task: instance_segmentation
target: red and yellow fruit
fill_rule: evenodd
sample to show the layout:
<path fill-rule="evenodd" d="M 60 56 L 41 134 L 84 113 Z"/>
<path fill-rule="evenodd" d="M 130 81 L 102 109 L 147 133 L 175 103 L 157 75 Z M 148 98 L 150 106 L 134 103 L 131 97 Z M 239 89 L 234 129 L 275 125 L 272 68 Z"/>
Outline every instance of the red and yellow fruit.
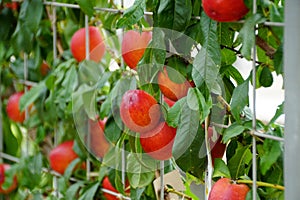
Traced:
<path fill-rule="evenodd" d="M 244 2 L 244 0 L 202 0 L 202 4 L 204 11 L 210 18 L 219 22 L 231 22 L 239 20 L 247 14 L 249 10 L 246 6 Z"/>
<path fill-rule="evenodd" d="M 90 131 L 90 146 L 91 150 L 95 155 L 96 156 L 100 158 L 103 158 L 108 150 L 109 150 L 110 145 L 108 141 L 106 139 L 104 132 L 105 124 L 107 120 L 107 118 L 105 118 L 102 120 L 93 121 L 91 120 L 89 121 Z"/>
<path fill-rule="evenodd" d="M 214 166 L 214 160 L 217 158 L 222 158 L 225 152 L 226 146 L 226 144 L 222 143 L 222 135 L 216 132 L 214 132 L 212 127 L 208 127 L 208 140 L 210 144 L 211 151 L 212 163 Z"/>
<path fill-rule="evenodd" d="M 44 60 L 40 66 L 40 72 L 42 76 L 45 76 L 49 73 L 50 69 L 50 68 L 47 62 L 45 61 Z"/>
<path fill-rule="evenodd" d="M 158 124 L 160 120 L 162 115 L 161 111 L 160 106 L 154 97 L 149 94 L 145 91 L 136 89 L 137 90 L 129 90 L 123 95 L 120 106 L 120 115 L 123 122 L 130 130 L 136 132 L 140 133 L 144 133 L 150 131 L 155 128 Z"/>
<path fill-rule="evenodd" d="M 89 52 L 90 60 L 92 60 L 96 62 L 99 62 L 102 58 L 105 52 L 106 47 L 105 46 L 103 39 L 100 32 L 97 27 L 91 26 L 88 28 L 89 32 Z M 86 29 L 84 28 L 80 28 L 82 29 L 77 30 L 72 37 L 70 47 L 74 58 L 79 62 L 83 61 L 86 57 Z"/>
<path fill-rule="evenodd" d="M 153 129 L 146 133 L 140 136 L 140 143 L 144 151 L 150 156 L 155 159 L 160 160 L 166 160 L 171 158 L 172 156 L 172 150 L 174 141 L 176 134 L 176 128 L 171 127 L 165 122 L 161 122 L 160 124 Z"/>
<path fill-rule="evenodd" d="M 169 70 L 175 70 L 171 68 L 164 67 L 163 71 L 159 71 L 157 79 L 159 87 L 164 96 L 174 101 L 176 101 L 181 98 L 187 95 L 188 91 L 189 88 L 194 86 L 189 81 L 184 79 L 184 81 L 179 81 L 183 79 L 182 75 L 179 74 L 179 72 L 173 74 L 177 74 L 179 78 L 173 77 L 173 80 L 179 80 L 178 81 L 178 83 L 171 80 L 169 76 Z"/>
<path fill-rule="evenodd" d="M 122 42 L 122 50 L 121 48 L 123 58 L 125 63 L 132 69 L 135 69 L 138 63 L 141 59 L 142 58 L 147 46 L 149 42 L 152 38 L 152 33 L 150 32 L 142 32 L 142 33 L 132 30 L 128 30 L 124 35 Z"/>
<path fill-rule="evenodd" d="M 71 162 L 77 158 L 78 158 L 78 156 L 73 149 L 74 141 L 72 140 L 68 141 L 66 141 L 60 144 L 53 149 L 51 151 L 49 155 L 50 167 L 55 171 L 61 174 L 64 174 L 65 171 Z"/>
<path fill-rule="evenodd" d="M 238 184 L 228 178 L 221 178 L 214 184 L 210 193 L 209 196 L 208 200 L 245 200 L 246 198 L 246 196 L 250 189 L 249 188 L 246 184 Z"/>
<path fill-rule="evenodd" d="M 24 93 L 25 92 L 17 92 L 13 94 L 9 97 L 6 107 L 6 111 L 8 116 L 12 121 L 16 122 L 20 122 L 20 123 L 24 122 L 25 118 L 25 114 L 24 110 L 22 113 L 20 110 L 19 103 L 21 98 Z"/>
<path fill-rule="evenodd" d="M 5 189 L 3 188 L 3 184 L 5 181 L 5 171 L 9 169 L 10 167 L 10 165 L 8 164 L 0 164 L 0 194 L 8 194 L 10 193 L 17 188 L 18 180 L 17 182 L 17 177 L 15 176 L 13 177 L 13 181 L 11 185 L 7 188 Z"/>
<path fill-rule="evenodd" d="M 119 194 L 119 190 L 118 192 L 114 186 L 113 188 L 113 186 L 109 180 L 108 176 L 105 176 L 102 182 L 102 188 L 104 188 L 105 189 Z M 104 192 L 103 191 L 103 196 L 108 200 L 119 200 L 119 198 L 118 198 L 114 195 Z M 128 194 L 130 193 L 129 183 L 130 182 L 126 181 L 125 186 L 125 193 Z"/>

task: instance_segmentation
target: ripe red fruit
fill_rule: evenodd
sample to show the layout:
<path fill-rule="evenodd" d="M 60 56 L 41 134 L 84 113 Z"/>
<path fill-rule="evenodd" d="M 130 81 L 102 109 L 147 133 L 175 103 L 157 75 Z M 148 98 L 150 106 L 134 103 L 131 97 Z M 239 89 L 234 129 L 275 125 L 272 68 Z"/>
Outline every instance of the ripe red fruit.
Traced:
<path fill-rule="evenodd" d="M 90 132 L 90 145 L 91 150 L 97 157 L 102 158 L 104 157 L 106 153 L 109 149 L 110 145 L 109 143 L 106 139 L 104 133 L 105 124 L 107 120 L 107 118 L 102 119 L 104 120 L 99 120 L 95 121 L 89 120 Z"/>
<path fill-rule="evenodd" d="M 175 128 L 168 126 L 166 122 L 161 122 L 157 127 L 150 131 L 144 134 L 140 137 L 140 142 L 143 149 L 148 155 L 155 159 L 160 160 L 166 160 L 171 158 L 172 156 L 172 149 L 174 141 L 174 139 L 176 135 L 176 128 Z"/>
<path fill-rule="evenodd" d="M 221 178 L 214 184 L 210 193 L 209 196 L 208 200 L 245 200 L 247 194 L 250 189 L 249 188 L 246 184 L 237 184 L 228 178 Z"/>
<path fill-rule="evenodd" d="M 78 155 L 74 152 L 73 148 L 74 142 L 73 140 L 69 141 L 66 141 L 60 144 L 53 149 L 51 151 L 49 155 L 50 167 L 55 171 L 61 174 L 65 174 L 64 173 L 70 163 L 77 158 L 78 158 Z"/>
<path fill-rule="evenodd" d="M 148 44 L 152 37 L 152 33 L 150 32 L 144 32 L 140 33 L 136 31 L 132 30 L 128 30 L 124 35 L 122 42 L 122 49 L 121 47 L 122 55 L 124 61 L 131 69 L 135 69 L 138 63 L 142 57 Z"/>
<path fill-rule="evenodd" d="M 161 91 L 166 97 L 174 101 L 176 101 L 181 98 L 187 95 L 188 90 L 191 86 L 192 87 L 194 86 L 187 80 L 177 83 L 173 81 L 169 78 L 169 74 L 170 70 L 175 70 L 171 68 L 164 67 L 163 71 L 159 71 L 158 76 L 158 84 Z M 178 79 L 182 79 L 182 76 L 178 78 Z"/>
<path fill-rule="evenodd" d="M 90 26 L 88 29 L 89 31 L 89 47 L 90 59 L 96 62 L 99 62 L 102 58 L 104 54 L 106 48 L 102 37 L 100 32 L 97 27 Z M 82 29 L 77 30 L 72 37 L 71 42 L 71 51 L 75 59 L 79 62 L 80 62 L 86 58 L 86 48 L 85 50 L 86 44 L 86 37 L 85 28 L 80 28 Z"/>
<path fill-rule="evenodd" d="M 105 177 L 104 178 L 102 182 L 102 188 L 103 188 L 116 193 L 119 193 L 112 185 L 110 182 L 108 177 L 107 176 Z M 108 200 L 118 200 L 120 199 L 115 196 L 111 194 L 104 192 L 103 193 L 104 197 Z M 130 182 L 126 181 L 125 186 L 125 193 L 130 193 L 129 183 Z"/>
<path fill-rule="evenodd" d="M 9 97 L 6 108 L 6 111 L 8 116 L 11 120 L 15 122 L 19 122 L 22 123 L 25 119 L 25 112 L 20 112 L 19 103 L 20 99 L 24 93 L 25 92 L 17 92 L 13 94 Z"/>
<path fill-rule="evenodd" d="M 173 101 L 170 99 L 164 96 L 163 97 L 164 101 L 168 104 L 169 107 L 172 107 L 175 103 L 175 101 Z"/>
<path fill-rule="evenodd" d="M 204 11 L 208 16 L 214 20 L 221 22 L 231 22 L 239 20 L 247 14 L 249 10 L 244 3 L 244 0 L 202 0 L 202 4 Z"/>
<path fill-rule="evenodd" d="M 50 70 L 50 68 L 47 62 L 45 61 L 43 61 L 40 67 L 40 71 L 42 76 L 46 76 Z"/>
<path fill-rule="evenodd" d="M 136 90 L 129 90 L 123 95 L 120 106 L 120 115 L 123 122 L 129 129 L 135 132 L 142 133 L 147 132 L 151 130 L 156 127 L 159 122 L 161 118 L 161 111 L 160 106 L 154 97 L 142 90 Z"/>
<path fill-rule="evenodd" d="M 8 194 L 12 192 L 12 191 L 16 189 L 18 182 L 17 183 L 17 178 L 18 177 L 14 176 L 12 184 L 6 189 L 3 189 L 2 186 L 5 181 L 5 171 L 9 169 L 10 167 L 10 165 L 8 164 L 0 164 L 0 194 Z"/>
<path fill-rule="evenodd" d="M 5 7 L 9 8 L 14 11 L 16 11 L 17 10 L 19 6 L 19 2 L 7 2 L 9 3 L 5 3 L 4 6 Z"/>
<path fill-rule="evenodd" d="M 220 133 L 215 132 L 215 135 L 212 127 L 208 127 L 208 139 L 210 144 L 211 150 L 212 163 L 214 166 L 214 159 L 217 158 L 222 158 L 224 154 L 226 148 L 226 144 L 222 143 L 222 135 L 218 134 Z"/>

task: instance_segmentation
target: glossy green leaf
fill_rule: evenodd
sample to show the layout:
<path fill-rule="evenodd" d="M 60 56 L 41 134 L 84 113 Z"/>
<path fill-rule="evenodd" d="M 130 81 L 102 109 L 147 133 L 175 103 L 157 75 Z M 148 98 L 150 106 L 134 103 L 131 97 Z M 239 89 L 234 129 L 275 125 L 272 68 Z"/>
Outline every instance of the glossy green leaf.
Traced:
<path fill-rule="evenodd" d="M 261 86 L 266 87 L 270 87 L 273 83 L 273 76 L 271 70 L 267 67 L 263 67 L 261 72 L 260 74 L 259 81 L 261 85 Z"/>
<path fill-rule="evenodd" d="M 274 115 L 270 121 L 269 124 L 271 124 L 275 122 L 280 116 L 284 114 L 284 102 L 278 106 L 276 111 Z"/>
<path fill-rule="evenodd" d="M 163 1 L 160 1 L 157 12 L 157 23 L 155 23 L 155 26 L 166 28 L 178 31 L 184 31 L 191 18 L 192 10 L 192 4 L 191 0 L 187 0 L 183 1 L 179 0 L 167 0 Z"/>
<path fill-rule="evenodd" d="M 228 127 L 225 131 L 223 135 L 222 141 L 225 143 L 227 143 L 230 139 L 239 135 L 245 130 L 245 127 L 241 125 L 238 124 L 238 123 L 234 123 Z"/>
<path fill-rule="evenodd" d="M 106 121 L 105 132 L 105 136 L 109 142 L 116 143 L 120 137 L 122 132 L 121 126 L 120 128 L 116 122 L 115 122 L 113 118 L 109 118 L 107 122 Z"/>
<path fill-rule="evenodd" d="M 154 179 L 154 175 L 153 171 L 149 170 L 151 165 L 155 164 L 152 159 L 152 164 L 148 165 L 149 166 L 140 163 L 142 162 L 145 163 L 147 163 L 147 161 L 144 157 L 144 160 L 143 157 L 142 153 L 140 154 L 135 154 L 137 155 L 129 154 L 128 153 L 127 160 L 127 174 L 129 179 L 130 185 L 134 188 L 140 188 L 145 187 L 151 183 L 152 183 L 153 179 Z M 151 162 L 151 161 L 149 158 L 148 160 Z"/>
<path fill-rule="evenodd" d="M 66 200 L 72 200 L 76 198 L 76 195 L 79 189 L 85 185 L 81 182 L 76 182 L 78 183 L 75 183 L 71 185 L 70 186 L 67 190 L 66 193 L 66 197 L 65 195 Z"/>
<path fill-rule="evenodd" d="M 40 82 L 39 84 L 33 87 L 23 95 L 22 96 L 20 100 L 19 107 L 20 105 L 20 110 L 23 111 L 30 105 L 34 103 L 39 97 L 41 94 L 41 93 L 45 91 L 46 87 L 44 82 Z"/>
<path fill-rule="evenodd" d="M 40 22 L 42 18 L 43 10 L 43 2 L 39 0 L 31 0 L 29 1 L 25 1 L 25 2 L 21 4 L 21 7 L 19 15 L 18 22 L 16 29 L 12 37 L 13 37 L 13 44 L 15 49 L 19 51 L 24 50 L 29 53 L 33 46 L 32 43 L 33 43 L 34 35 L 37 31 L 39 27 Z"/>
<path fill-rule="evenodd" d="M 260 169 L 262 174 L 265 175 L 266 173 L 277 160 L 282 154 L 282 150 L 280 142 L 268 139 L 265 139 L 263 145 L 263 155 L 261 156 L 260 165 Z"/>
<path fill-rule="evenodd" d="M 102 183 L 97 181 L 95 182 L 94 182 L 88 186 L 88 189 L 80 196 L 79 200 L 93 200 L 95 199 L 95 195 L 97 191 L 100 186 L 100 183 Z"/>
<path fill-rule="evenodd" d="M 234 117 L 237 121 L 240 121 L 240 115 L 245 106 L 248 105 L 249 99 L 248 100 L 249 85 L 249 81 L 248 79 L 241 84 L 236 87 L 233 92 L 232 98 L 232 102 L 230 103 L 231 109 L 231 111 Z"/>
<path fill-rule="evenodd" d="M 213 178 L 218 177 L 225 177 L 229 178 L 231 177 L 230 172 L 225 162 L 221 159 L 220 158 L 216 158 L 214 161 L 214 165 Z"/>
<path fill-rule="evenodd" d="M 144 17 L 144 13 L 146 6 L 145 0 L 135 0 L 134 4 L 129 8 L 127 8 L 124 12 L 123 16 L 117 22 L 117 28 L 128 27 L 129 27 L 137 23 Z"/>
<path fill-rule="evenodd" d="M 199 130 L 194 130 L 194 128 L 190 128 L 190 129 L 183 132 L 187 122 L 182 122 L 186 124 L 181 125 L 178 128 L 173 148 L 173 156 L 175 156 L 176 162 L 180 169 L 191 174 L 196 177 L 201 178 L 206 167 L 207 161 L 205 144 L 204 139 L 204 133 L 202 128 L 197 129 Z M 196 127 L 199 125 L 193 125 Z M 175 146 L 179 144 L 181 146 Z"/>
<path fill-rule="evenodd" d="M 247 18 L 238 36 L 238 41 L 239 39 L 242 43 L 241 53 L 246 59 L 250 60 L 251 56 L 251 50 L 255 44 L 255 40 L 254 29 L 256 24 L 264 22 L 266 20 L 260 14 L 256 14 Z"/>
<path fill-rule="evenodd" d="M 192 75 L 193 79 L 197 87 L 200 87 L 204 82 L 211 92 L 218 94 L 222 94 L 221 87 L 219 84 L 219 71 L 221 63 L 221 53 L 217 38 L 217 23 L 209 18 L 204 14 L 202 14 L 201 23 L 201 28 L 203 33 L 203 37 L 202 41 L 203 45 L 202 47 L 196 56 L 193 62 L 193 66 Z"/>
<path fill-rule="evenodd" d="M 94 13 L 94 10 L 95 0 L 91 0 L 87 1 L 83 0 L 76 0 L 76 1 L 79 5 L 83 12 L 90 17 L 92 17 Z"/>
<path fill-rule="evenodd" d="M 249 165 L 251 162 L 252 158 L 252 154 L 250 150 L 250 146 L 239 146 L 236 150 L 234 155 L 233 156 L 228 162 L 228 166 L 232 178 L 235 179 L 243 175 L 249 173 L 246 171 L 246 166 L 250 166 Z"/>
<path fill-rule="evenodd" d="M 189 106 L 187 102 L 186 102 L 181 106 L 181 111 L 180 120 L 178 125 L 176 134 L 173 147 L 173 156 L 176 157 L 180 156 L 183 152 L 184 153 L 187 149 L 192 143 L 197 135 L 197 131 L 200 123 L 199 122 L 199 110 L 192 110 Z"/>

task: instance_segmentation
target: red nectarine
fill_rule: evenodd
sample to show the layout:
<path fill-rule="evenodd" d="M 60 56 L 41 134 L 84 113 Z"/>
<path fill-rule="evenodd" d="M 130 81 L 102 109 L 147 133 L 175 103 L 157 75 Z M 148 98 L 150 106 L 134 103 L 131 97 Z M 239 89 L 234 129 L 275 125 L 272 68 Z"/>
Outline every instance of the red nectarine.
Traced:
<path fill-rule="evenodd" d="M 89 32 L 89 47 L 90 59 L 96 62 L 99 62 L 102 58 L 104 54 L 106 48 L 102 37 L 100 32 L 97 27 L 91 26 L 88 28 Z M 82 29 L 77 30 L 72 37 L 70 47 L 71 45 L 71 51 L 75 59 L 79 62 L 80 62 L 85 59 L 86 59 L 86 35 L 85 28 L 80 28 Z"/>
<path fill-rule="evenodd" d="M 149 131 L 156 127 L 160 120 L 162 115 L 161 111 L 160 106 L 154 97 L 145 91 L 136 89 L 137 90 L 129 90 L 123 95 L 122 100 L 120 106 L 120 115 L 123 122 L 129 129 L 135 132 L 142 133 Z"/>
<path fill-rule="evenodd" d="M 161 91 L 166 97 L 174 101 L 176 101 L 181 98 L 187 95 L 188 89 L 193 86 L 192 85 L 188 80 L 184 80 L 184 82 L 178 83 L 175 82 L 170 79 L 169 76 L 168 71 L 173 69 L 169 67 L 164 67 L 163 71 L 159 71 L 158 76 L 158 84 Z M 180 76 L 178 71 L 177 73 L 180 77 L 178 78 L 179 80 L 183 78 L 181 75 Z"/>
<path fill-rule="evenodd" d="M 246 6 L 244 2 L 244 0 L 202 0 L 202 4 L 204 11 L 208 16 L 214 20 L 221 22 L 231 22 L 239 20 L 247 14 L 249 10 Z"/>
<path fill-rule="evenodd" d="M 113 186 L 109 180 L 108 176 L 105 176 L 102 182 L 102 188 L 103 188 L 116 193 L 119 193 Z M 103 192 L 103 196 L 108 200 L 119 200 L 116 196 L 105 192 Z M 125 193 L 130 193 L 129 183 L 130 182 L 126 181 L 125 186 Z"/>
<path fill-rule="evenodd" d="M 17 178 L 18 177 L 14 176 L 12 184 L 6 189 L 3 189 L 2 186 L 5 181 L 5 171 L 9 169 L 10 167 L 10 165 L 8 164 L 0 164 L 0 194 L 8 194 L 12 192 L 12 191 L 16 189 L 17 185 Z"/>
<path fill-rule="evenodd" d="M 245 200 L 248 192 L 250 190 L 248 186 L 244 184 L 237 184 L 233 181 L 228 178 L 221 178 L 214 184 L 210 193 L 209 196 L 208 200 Z"/>
<path fill-rule="evenodd" d="M 122 42 L 122 50 L 121 48 L 123 58 L 125 63 L 132 69 L 135 69 L 138 63 L 142 57 L 148 44 L 152 37 L 152 33 L 150 32 L 144 32 L 140 33 L 136 31 L 132 30 L 128 30 L 124 35 Z"/>
<path fill-rule="evenodd" d="M 172 151 L 175 135 L 176 137 L 176 128 L 171 127 L 165 122 L 161 122 L 158 126 L 146 133 L 140 136 L 140 142 L 143 149 L 147 154 L 155 159 L 160 160 L 166 160 L 171 158 L 172 156 Z"/>
<path fill-rule="evenodd" d="M 97 157 L 102 158 L 104 157 L 110 146 L 109 142 L 106 139 L 104 132 L 105 125 L 107 118 L 102 119 L 104 120 L 99 120 L 95 121 L 89 120 L 90 132 L 90 145 L 91 150 Z"/>
<path fill-rule="evenodd" d="M 61 174 L 65 174 L 64 173 L 70 163 L 77 158 L 78 158 L 78 156 L 74 151 L 73 149 L 74 141 L 72 140 L 68 141 L 66 141 L 60 144 L 53 149 L 51 151 L 49 155 L 50 167 L 55 171 Z"/>
<path fill-rule="evenodd" d="M 25 119 L 25 112 L 20 112 L 19 103 L 20 99 L 24 93 L 25 92 L 17 92 L 13 94 L 9 97 L 6 108 L 6 111 L 8 116 L 11 120 L 15 122 L 19 122 L 22 123 Z"/>

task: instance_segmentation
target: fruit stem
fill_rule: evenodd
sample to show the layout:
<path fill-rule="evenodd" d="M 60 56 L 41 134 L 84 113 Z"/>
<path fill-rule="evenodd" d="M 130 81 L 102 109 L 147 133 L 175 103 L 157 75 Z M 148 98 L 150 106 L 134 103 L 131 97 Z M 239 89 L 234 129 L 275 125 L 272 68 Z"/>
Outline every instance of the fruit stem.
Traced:
<path fill-rule="evenodd" d="M 231 113 L 231 107 L 230 106 L 226 101 L 220 94 L 219 96 L 218 94 L 217 99 L 226 109 L 227 113 Z"/>
<path fill-rule="evenodd" d="M 172 193 L 180 196 L 186 199 L 191 200 L 192 200 L 192 197 L 189 196 L 183 193 L 172 188 L 166 187 L 165 188 L 165 192 L 168 193 Z"/>
<path fill-rule="evenodd" d="M 285 190 L 285 187 L 277 184 L 274 184 L 265 182 L 257 181 L 256 183 L 258 187 L 268 187 L 280 190 Z M 251 180 L 236 180 L 236 183 L 243 184 L 241 183 L 248 184 L 253 184 L 253 181 Z"/>

